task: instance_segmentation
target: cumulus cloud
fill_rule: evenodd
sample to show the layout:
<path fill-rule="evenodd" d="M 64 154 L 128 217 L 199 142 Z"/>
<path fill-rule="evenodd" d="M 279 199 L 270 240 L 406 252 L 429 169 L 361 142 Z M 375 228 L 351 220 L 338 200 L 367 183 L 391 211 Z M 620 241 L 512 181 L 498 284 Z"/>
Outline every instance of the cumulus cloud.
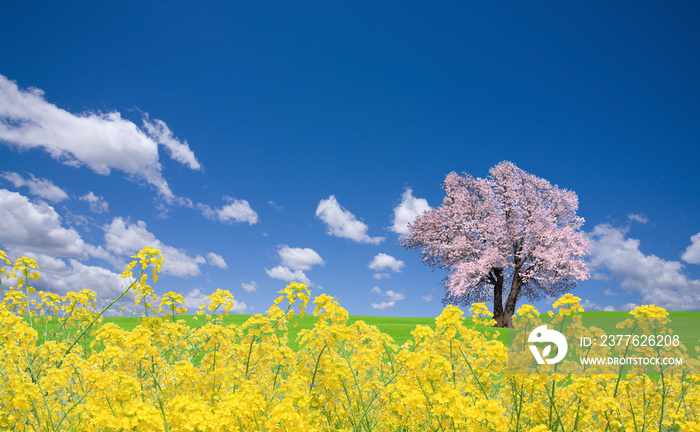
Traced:
<path fill-rule="evenodd" d="M 327 230 L 327 234 L 342 238 L 347 238 L 356 242 L 363 243 L 378 244 L 384 241 L 385 237 L 371 237 L 367 235 L 368 226 L 364 223 L 356 218 L 357 217 L 341 206 L 333 194 L 328 199 L 324 199 L 319 202 L 316 211 L 316 216 L 326 224 Z"/>
<path fill-rule="evenodd" d="M 388 290 L 383 294 L 391 300 L 389 301 L 397 301 L 405 299 L 405 296 L 401 293 L 396 293 L 392 290 Z"/>
<path fill-rule="evenodd" d="M 31 284 L 38 290 L 64 295 L 70 291 L 76 292 L 86 288 L 86 281 L 89 281 L 89 289 L 96 293 L 97 304 L 98 308 L 106 306 L 108 300 L 113 300 L 120 295 L 125 287 L 124 280 L 120 278 L 118 274 L 98 266 L 86 265 L 72 258 L 66 260 L 41 253 L 27 252 L 21 254 L 36 259 L 41 275 L 40 279 Z M 130 308 L 133 304 L 133 298 L 128 293 L 105 314 L 109 316 L 118 315 L 120 307 L 124 306 Z M 18 256 L 15 250 L 11 249 L 10 256 Z M 12 283 L 17 282 L 13 279 Z"/>
<path fill-rule="evenodd" d="M 109 212 L 109 205 L 102 196 L 96 195 L 91 191 L 84 195 L 79 198 L 82 201 L 88 202 L 90 210 L 95 213 L 103 214 Z"/>
<path fill-rule="evenodd" d="M 300 270 L 305 271 L 310 270 L 313 265 L 324 265 L 325 263 L 319 254 L 310 248 L 292 248 L 286 245 L 282 245 L 278 250 L 278 252 L 282 265 L 286 266 L 294 270 Z"/>
<path fill-rule="evenodd" d="M 86 258 L 91 252 L 98 253 L 98 249 L 85 243 L 77 231 L 72 228 L 66 228 L 62 226 L 61 219 L 52 206 L 42 201 L 32 202 L 26 196 L 0 188 L 0 242 L 21 252 L 32 252 L 64 257 Z"/>
<path fill-rule="evenodd" d="M 154 140 L 165 147 L 168 151 L 172 159 L 188 167 L 193 170 L 200 170 L 201 166 L 197 160 L 194 154 L 191 150 L 186 140 L 181 142 L 173 136 L 172 132 L 167 125 L 163 121 L 158 119 L 150 120 L 147 114 L 145 114 L 143 122 L 144 129 Z"/>
<path fill-rule="evenodd" d="M 304 272 L 300 270 L 293 271 L 289 268 L 285 266 L 279 265 L 271 269 L 265 269 L 268 276 L 272 278 L 282 280 L 288 282 L 294 281 L 310 285 L 310 281 Z"/>
<path fill-rule="evenodd" d="M 376 294 L 382 296 L 386 298 L 385 300 L 379 303 L 372 303 L 372 308 L 381 310 L 389 308 L 395 306 L 396 302 L 405 299 L 405 296 L 401 293 L 397 293 L 391 290 L 383 292 L 376 286 L 370 290 L 371 293 Z"/>
<path fill-rule="evenodd" d="M 620 294 L 615 292 L 614 292 L 609 289 L 605 289 L 603 292 L 604 295 L 607 296 L 617 296 Z"/>
<path fill-rule="evenodd" d="M 227 268 L 227 264 L 222 256 L 213 252 L 209 252 L 206 256 L 208 264 L 214 266 L 218 267 L 222 269 L 226 269 Z"/>
<path fill-rule="evenodd" d="M 401 269 L 405 266 L 404 262 L 384 253 L 378 253 L 369 264 L 368 267 L 373 270 L 377 272 L 388 270 L 395 272 L 401 272 Z M 378 277 L 374 277 L 378 279 Z"/>
<path fill-rule="evenodd" d="M 227 223 L 238 222 L 246 222 L 251 225 L 252 225 L 258 222 L 258 215 L 251 207 L 248 201 L 235 199 L 228 197 L 224 197 L 229 203 L 217 209 L 204 204 L 198 204 L 199 209 L 202 211 L 203 215 L 209 219 Z"/>
<path fill-rule="evenodd" d="M 653 255 L 646 255 L 640 249 L 640 240 L 627 238 L 628 228 L 616 228 L 608 224 L 599 224 L 589 233 L 590 243 L 590 257 L 589 266 L 594 270 L 600 272 L 608 272 L 613 277 L 618 280 L 623 288 L 640 293 L 642 304 L 655 304 L 670 310 L 698 310 L 700 306 L 700 280 L 691 279 L 682 271 L 682 264 L 678 261 L 668 261 Z"/>
<path fill-rule="evenodd" d="M 22 90 L 12 81 L 0 74 L 0 141 L 22 150 L 43 149 L 54 159 L 72 167 L 86 166 L 101 175 L 108 175 L 113 169 L 121 171 L 133 178 L 146 181 L 167 199 L 176 198 L 162 175 L 158 149 L 159 143 L 167 149 L 173 159 L 193 169 L 199 169 L 199 165 L 186 142 L 179 142 L 161 120 L 151 120 L 145 116 L 143 129 L 121 117 L 120 113 L 115 111 L 107 113 L 88 112 L 73 114 L 46 101 L 43 91 L 33 88 Z"/>
<path fill-rule="evenodd" d="M 252 225 L 258 222 L 258 215 L 250 206 L 246 200 L 234 200 L 233 202 L 224 206 L 216 212 L 220 221 L 225 222 L 235 221 L 238 222 L 246 222 Z"/>
<path fill-rule="evenodd" d="M 427 302 L 432 302 L 433 298 L 432 295 L 422 295 L 421 298 L 422 301 Z"/>
<path fill-rule="evenodd" d="M 146 246 L 157 248 L 162 252 L 164 259 L 162 271 L 177 277 L 188 277 L 200 274 L 200 265 L 208 261 L 200 255 L 191 256 L 181 249 L 162 243 L 155 235 L 148 230 L 145 221 L 138 221 L 134 224 L 126 221 L 120 217 L 115 217 L 111 223 L 104 226 L 105 236 L 105 246 L 108 251 L 120 256 L 131 256 Z M 210 264 L 217 261 L 216 257 L 212 260 L 210 255 Z"/>
<path fill-rule="evenodd" d="M 254 281 L 252 281 L 248 283 L 242 283 L 242 289 L 249 293 L 258 291 L 257 290 L 258 284 Z"/>
<path fill-rule="evenodd" d="M 700 232 L 691 237 L 691 245 L 689 245 L 681 257 L 684 261 L 693 264 L 700 264 Z"/>
<path fill-rule="evenodd" d="M 120 275 L 102 267 L 86 265 L 74 259 L 69 259 L 69 265 L 65 265 L 61 260 L 57 260 L 64 264 L 59 267 L 55 265 L 49 265 L 47 262 L 51 257 L 46 257 L 37 259 L 41 271 L 42 277 L 46 282 L 50 290 L 63 295 L 69 291 L 79 291 L 86 288 L 86 281 L 89 281 L 90 289 L 96 292 L 98 299 L 113 299 L 120 295 L 124 286 L 124 280 L 119 277 Z"/>
<path fill-rule="evenodd" d="M 409 234 L 408 224 L 413 222 L 416 217 L 427 211 L 431 210 L 431 208 L 428 204 L 426 199 L 413 197 L 411 188 L 406 188 L 402 196 L 402 200 L 394 209 L 394 215 L 393 224 L 391 230 L 403 237 Z"/>
<path fill-rule="evenodd" d="M 586 299 L 580 303 L 581 305 L 585 311 L 613 311 L 616 309 L 612 306 L 601 307 L 598 303 L 595 303 L 589 300 L 590 299 Z"/>
<path fill-rule="evenodd" d="M 265 269 L 266 273 L 272 278 L 283 280 L 287 282 L 295 281 L 313 286 L 304 272 L 309 270 L 315 265 L 325 265 L 324 261 L 317 252 L 310 248 L 293 248 L 286 245 L 282 245 L 277 249 L 281 264 L 271 269 Z"/>
<path fill-rule="evenodd" d="M 390 278 L 390 274 L 386 273 L 375 273 L 373 276 L 373 278 L 377 280 L 381 280 Z"/>
<path fill-rule="evenodd" d="M 26 179 L 16 172 L 3 172 L 1 175 L 4 179 L 12 183 L 17 188 L 24 186 L 28 187 L 30 193 L 53 203 L 56 203 L 64 200 L 68 198 L 67 193 L 48 179 L 40 178 L 36 178 L 33 174 L 29 174 L 29 178 Z"/>
<path fill-rule="evenodd" d="M 645 224 L 649 222 L 648 218 L 644 216 L 639 214 L 632 213 L 628 215 L 628 219 L 632 221 L 637 222 L 643 224 Z"/>

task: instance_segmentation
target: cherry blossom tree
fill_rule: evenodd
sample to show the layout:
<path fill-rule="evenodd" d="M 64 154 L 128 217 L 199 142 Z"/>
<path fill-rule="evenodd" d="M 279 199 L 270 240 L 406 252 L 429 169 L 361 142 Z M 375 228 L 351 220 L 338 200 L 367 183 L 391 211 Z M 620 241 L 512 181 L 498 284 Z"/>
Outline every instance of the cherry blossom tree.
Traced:
<path fill-rule="evenodd" d="M 446 195 L 440 207 L 423 213 L 409 226 L 410 234 L 401 242 L 404 248 L 420 251 L 423 262 L 435 268 L 447 269 L 450 273 L 444 280 L 446 294 L 442 302 L 463 305 L 493 299 L 494 318 L 498 327 L 512 327 L 512 319 L 518 301 L 523 295 L 532 301 L 565 293 L 574 287 L 577 281 L 588 278 L 588 270 L 583 260 L 588 251 L 588 241 L 580 229 L 584 220 L 576 215 L 578 197 L 574 192 L 551 185 L 548 181 L 523 171 L 512 162 L 504 161 L 490 169 L 488 178 L 474 178 L 467 174 L 461 176 L 453 172 L 447 175 L 443 187 Z"/>

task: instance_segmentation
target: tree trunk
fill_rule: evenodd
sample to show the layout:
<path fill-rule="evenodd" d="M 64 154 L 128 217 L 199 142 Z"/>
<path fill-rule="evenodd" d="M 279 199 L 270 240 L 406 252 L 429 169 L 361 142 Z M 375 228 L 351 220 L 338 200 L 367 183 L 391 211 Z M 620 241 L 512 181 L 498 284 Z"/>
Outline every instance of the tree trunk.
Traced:
<path fill-rule="evenodd" d="M 514 272 L 513 279 L 510 292 L 506 301 L 505 306 L 503 312 L 503 319 L 502 321 L 503 325 L 497 325 L 501 327 L 513 328 L 512 318 L 515 312 L 515 308 L 517 303 L 517 299 L 522 285 L 522 282 L 517 272 Z"/>
<path fill-rule="evenodd" d="M 495 268 L 491 271 L 493 272 L 494 286 L 494 299 L 493 316 L 497 323 L 496 326 L 499 327 L 504 327 L 500 324 L 503 320 L 504 311 L 502 299 L 503 289 L 503 270 L 500 268 Z"/>
<path fill-rule="evenodd" d="M 521 245 L 520 241 L 513 242 L 513 253 L 514 265 L 511 288 L 500 318 L 497 321 L 496 327 L 513 328 L 512 318 L 515 312 L 515 309 L 520 290 L 523 284 L 519 273 L 522 267 L 525 258 L 520 257 Z"/>

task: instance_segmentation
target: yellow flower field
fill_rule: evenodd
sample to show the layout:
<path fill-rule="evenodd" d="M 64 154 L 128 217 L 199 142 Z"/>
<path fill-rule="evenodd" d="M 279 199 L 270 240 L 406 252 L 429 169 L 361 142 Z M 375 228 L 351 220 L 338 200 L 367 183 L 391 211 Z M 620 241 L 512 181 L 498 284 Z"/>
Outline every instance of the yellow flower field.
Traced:
<path fill-rule="evenodd" d="M 226 312 L 234 305 L 230 292 L 217 289 L 200 313 L 201 326 L 193 329 L 177 319 L 185 312 L 182 296 L 173 292 L 157 297 L 148 282 L 155 282 L 163 262 L 159 250 L 144 248 L 122 276 L 128 284 L 121 295 L 132 294 L 144 316 L 140 325 L 130 333 L 102 320 L 103 311 L 95 308 L 95 294 L 87 290 L 62 296 L 35 291 L 30 282 L 40 277 L 34 260 L 21 256 L 11 269 L 2 268 L 6 278 L 19 277 L 15 286 L 3 288 L 0 310 L 0 429 L 18 431 L 530 431 L 700 431 L 700 375 L 653 377 L 638 375 L 507 374 L 507 347 L 496 339 L 464 325 L 461 310 L 449 305 L 436 319 L 436 328 L 417 326 L 410 341 L 398 347 L 389 336 L 360 321 L 347 326 L 348 313 L 331 297 L 322 293 L 311 302 L 309 288 L 296 282 L 286 286 L 265 314 L 254 315 L 242 325 L 222 326 L 214 312 Z M 313 329 L 299 332 L 299 350 L 288 348 L 288 324 L 312 306 L 319 320 Z M 580 307 L 572 296 L 561 299 L 561 315 L 575 313 Z M 477 322 L 487 322 L 489 314 L 482 303 L 471 308 Z M 522 307 L 519 314 L 526 320 L 531 308 Z M 34 331 L 35 324 L 43 325 L 44 332 Z M 3 252 L 0 259 L 12 265 Z"/>

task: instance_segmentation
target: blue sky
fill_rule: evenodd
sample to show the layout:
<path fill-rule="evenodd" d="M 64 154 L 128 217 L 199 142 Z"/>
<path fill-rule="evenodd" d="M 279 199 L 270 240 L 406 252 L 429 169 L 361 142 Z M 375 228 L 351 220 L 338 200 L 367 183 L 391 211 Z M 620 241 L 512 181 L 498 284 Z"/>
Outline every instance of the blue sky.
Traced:
<path fill-rule="evenodd" d="M 439 205 L 444 195 L 440 185 L 449 171 L 487 177 L 489 168 L 504 160 L 577 194 L 591 243 L 590 278 L 573 291 L 588 309 L 628 309 L 634 305 L 653 303 L 675 310 L 700 310 L 700 206 L 699 195 L 700 33 L 697 3 L 652 4 L 635 2 L 448 2 L 427 5 L 422 2 L 92 2 L 17 2 L 6 4 L 0 22 L 0 245 L 12 258 L 26 254 L 37 258 L 43 270 L 40 288 L 61 292 L 90 287 L 106 298 L 119 293 L 118 275 L 131 254 L 147 243 L 164 249 L 167 273 L 156 286 L 157 292 L 180 291 L 193 306 L 218 287 L 233 292 L 239 312 L 264 312 L 288 278 L 308 280 L 313 292 L 333 295 L 353 315 L 436 316 L 441 311 L 443 273 L 422 265 L 419 255 L 398 245 L 406 223 L 416 212 Z"/>

